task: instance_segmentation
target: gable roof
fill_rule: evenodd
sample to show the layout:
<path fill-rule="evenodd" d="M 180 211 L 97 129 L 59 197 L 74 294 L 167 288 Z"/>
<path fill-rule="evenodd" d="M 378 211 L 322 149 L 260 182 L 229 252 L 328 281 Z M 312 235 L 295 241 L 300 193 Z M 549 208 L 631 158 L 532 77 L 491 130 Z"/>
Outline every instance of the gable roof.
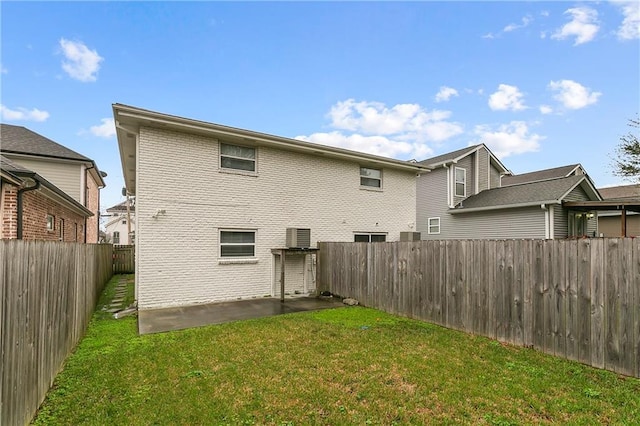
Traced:
<path fill-rule="evenodd" d="M 582 169 L 581 164 L 573 164 L 564 166 L 536 171 L 508 176 L 504 176 L 501 182 L 501 186 L 515 185 L 530 182 L 540 181 L 565 177 L 572 175 L 578 168 Z"/>
<path fill-rule="evenodd" d="M 531 182 L 486 190 L 465 199 L 455 208 L 450 210 L 450 213 L 459 213 L 475 211 L 522 207 L 546 204 L 561 204 L 564 198 L 577 186 L 582 186 L 591 198 L 595 200 L 601 199 L 597 192 L 586 175 L 573 175 L 556 179 L 543 181 Z"/>
<path fill-rule="evenodd" d="M 89 170 L 96 180 L 99 187 L 103 187 L 106 185 L 103 178 L 107 174 L 99 171 L 95 162 L 89 158 L 43 136 L 24 127 L 0 123 L 0 151 L 7 154 L 25 155 L 35 157 L 56 159 L 78 161 L 90 163 Z"/>
<path fill-rule="evenodd" d="M 65 205 L 72 210 L 81 215 L 87 217 L 93 216 L 93 213 L 66 193 L 37 173 L 23 167 L 12 161 L 4 156 L 0 155 L 0 168 L 3 173 L 8 173 L 14 179 L 18 185 L 32 179 L 36 182 L 37 188 L 41 190 L 45 196 L 61 204 Z"/>
<path fill-rule="evenodd" d="M 598 190 L 602 196 L 603 199 L 608 200 L 627 200 L 640 199 L 640 184 L 634 184 L 630 185 L 626 185 L 610 187 L 603 188 L 599 188 Z"/>
<path fill-rule="evenodd" d="M 125 200 L 120 203 L 106 209 L 106 212 L 111 213 L 122 212 L 126 212 L 127 210 L 127 201 Z M 130 209 L 129 207 L 130 212 L 135 212 L 135 204 L 134 202 L 130 202 Z"/>
<path fill-rule="evenodd" d="M 236 141 L 240 143 L 277 148 L 283 150 L 359 162 L 364 166 L 386 168 L 409 171 L 416 173 L 426 172 L 430 171 L 429 167 L 410 161 L 398 160 L 380 156 L 288 138 L 192 119 L 156 112 L 135 107 L 116 103 L 112 105 L 125 185 L 129 194 L 136 195 L 136 136 L 141 126 L 164 129 L 222 139 L 232 142 Z"/>
<path fill-rule="evenodd" d="M 2 144 L 0 148 L 3 152 L 21 154 L 26 154 L 52 158 L 67 159 L 85 161 L 91 161 L 90 159 L 70 149 L 51 140 L 24 127 L 6 124 L 0 124 L 0 137 Z"/>
<path fill-rule="evenodd" d="M 484 143 L 474 145 L 427 159 L 420 161 L 419 164 L 433 168 L 458 162 L 458 161 L 467 156 L 482 149 L 486 149 L 490 159 L 498 169 L 507 174 L 511 173 L 504 165 L 491 151 Z"/>

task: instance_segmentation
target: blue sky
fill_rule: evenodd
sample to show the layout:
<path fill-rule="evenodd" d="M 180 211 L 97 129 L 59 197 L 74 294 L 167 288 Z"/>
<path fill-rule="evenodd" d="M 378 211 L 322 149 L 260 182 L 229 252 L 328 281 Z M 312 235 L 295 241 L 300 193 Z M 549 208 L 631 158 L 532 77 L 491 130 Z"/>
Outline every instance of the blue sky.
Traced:
<path fill-rule="evenodd" d="M 385 2 L 365 3 L 301 2 L 259 3 L 193 2 L 1 2 L 1 122 L 25 126 L 93 159 L 109 176 L 101 197 L 103 209 L 120 202 L 123 182 L 110 104 L 121 103 L 175 115 L 404 159 L 422 159 L 484 141 L 515 174 L 580 162 L 599 187 L 625 183 L 613 175 L 609 160 L 621 136 L 631 130 L 627 121 L 640 113 L 640 2 Z"/>

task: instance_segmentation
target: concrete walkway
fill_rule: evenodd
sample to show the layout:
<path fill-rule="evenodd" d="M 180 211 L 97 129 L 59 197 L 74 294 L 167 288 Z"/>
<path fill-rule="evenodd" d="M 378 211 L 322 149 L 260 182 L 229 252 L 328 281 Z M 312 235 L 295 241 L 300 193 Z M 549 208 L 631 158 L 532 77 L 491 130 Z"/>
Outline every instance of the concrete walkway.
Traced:
<path fill-rule="evenodd" d="M 344 306 L 340 299 L 323 299 L 312 297 L 286 298 L 284 303 L 275 298 L 266 298 L 254 299 L 171 308 L 138 310 L 138 328 L 140 334 L 145 334 L 176 330 L 208 325 L 277 315 L 297 312 L 319 310 Z"/>

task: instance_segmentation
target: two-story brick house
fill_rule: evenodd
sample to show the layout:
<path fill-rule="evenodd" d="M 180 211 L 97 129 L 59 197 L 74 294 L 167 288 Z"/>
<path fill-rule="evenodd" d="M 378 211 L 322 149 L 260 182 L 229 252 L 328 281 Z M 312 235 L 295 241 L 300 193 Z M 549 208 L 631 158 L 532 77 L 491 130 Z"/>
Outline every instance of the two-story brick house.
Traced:
<path fill-rule="evenodd" d="M 597 221 L 595 213 L 572 209 L 565 206 L 565 202 L 602 200 L 593 183 L 580 165 L 572 165 L 517 175 L 513 175 L 483 143 L 425 160 L 419 163 L 432 169 L 432 173 L 424 174 L 417 178 L 417 230 L 421 232 L 421 239 L 506 239 L 539 238 L 548 239 L 597 235 Z"/>
<path fill-rule="evenodd" d="M 113 110 L 125 182 L 128 192 L 136 196 L 136 284 L 139 309 L 184 305 L 243 298 L 279 295 L 279 264 L 271 250 L 286 247 L 287 228 L 310 230 L 310 246 L 314 247 L 318 241 L 397 241 L 402 232 L 415 231 L 416 205 L 416 174 L 428 172 L 428 168 L 417 164 L 154 112 L 115 103 Z M 315 266 L 313 256 L 305 256 L 306 261 L 286 256 L 287 292 L 306 292 L 314 289 Z"/>
<path fill-rule="evenodd" d="M 75 201 L 91 213 L 87 218 L 74 220 L 73 229 L 77 226 L 82 228 L 82 242 L 97 243 L 99 238 L 100 195 L 99 190 L 105 186 L 104 173 L 99 171 L 94 161 L 74 151 L 24 127 L 5 124 L 0 124 L 0 150 L 3 156 L 14 164 L 39 176 Z M 37 229 L 47 229 L 51 220 L 50 216 L 54 216 L 54 229 L 66 235 L 71 224 L 61 216 L 50 215 L 43 217 L 38 217 Z M 50 235 L 48 230 L 46 236 Z"/>

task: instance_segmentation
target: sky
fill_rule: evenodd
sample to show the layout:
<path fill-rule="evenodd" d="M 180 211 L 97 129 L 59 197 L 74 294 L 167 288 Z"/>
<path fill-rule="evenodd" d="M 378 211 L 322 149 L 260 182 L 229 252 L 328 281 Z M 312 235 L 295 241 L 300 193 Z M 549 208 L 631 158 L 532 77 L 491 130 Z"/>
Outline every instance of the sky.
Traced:
<path fill-rule="evenodd" d="M 640 2 L 610 1 L 588 2 L 232 2 L 1 2 L 0 7 L 1 30 L 0 79 L 0 118 L 3 123 L 24 126 L 93 159 L 108 176 L 100 199 L 103 210 L 122 201 L 123 180 L 111 105 L 119 103 L 164 113 L 395 158 L 420 160 L 484 142 L 514 174 L 580 162 L 598 187 L 629 183 L 613 175 L 612 158 L 622 135 L 635 130 L 627 124 L 640 113 Z"/>

